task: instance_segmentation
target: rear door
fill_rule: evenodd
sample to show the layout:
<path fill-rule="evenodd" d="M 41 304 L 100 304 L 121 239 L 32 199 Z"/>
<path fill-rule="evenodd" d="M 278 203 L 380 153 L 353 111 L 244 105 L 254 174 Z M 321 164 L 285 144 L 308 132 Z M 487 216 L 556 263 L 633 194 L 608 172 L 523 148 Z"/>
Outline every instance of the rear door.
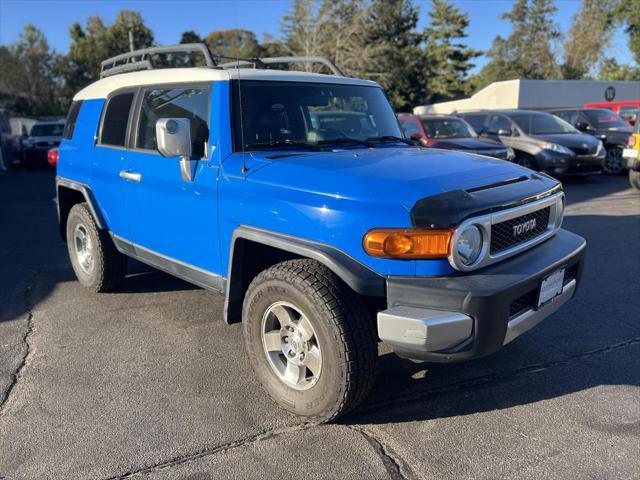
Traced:
<path fill-rule="evenodd" d="M 220 262 L 217 221 L 217 187 L 218 165 L 210 160 L 212 150 L 209 137 L 210 117 L 210 85 L 194 85 L 176 85 L 147 87 L 140 90 L 136 104 L 136 112 L 130 137 L 131 148 L 126 155 L 126 170 L 124 174 L 124 191 L 131 234 L 129 240 L 135 244 L 140 257 L 151 255 L 171 263 L 166 268 L 173 269 L 177 263 L 193 271 L 200 270 L 210 273 L 220 273 Z M 185 118 L 190 120 L 193 158 L 198 160 L 194 181 L 183 181 L 180 170 L 179 157 L 165 158 L 158 153 L 155 127 L 156 121 L 162 118 Z"/>
<path fill-rule="evenodd" d="M 121 237 L 127 238 L 130 234 L 127 219 L 127 209 L 124 198 L 124 185 L 119 175 L 125 165 L 126 146 L 129 121 L 132 114 L 135 93 L 134 89 L 118 91 L 108 97 L 104 106 L 96 143 L 92 158 L 92 177 L 91 187 L 109 226 L 111 232 Z"/>

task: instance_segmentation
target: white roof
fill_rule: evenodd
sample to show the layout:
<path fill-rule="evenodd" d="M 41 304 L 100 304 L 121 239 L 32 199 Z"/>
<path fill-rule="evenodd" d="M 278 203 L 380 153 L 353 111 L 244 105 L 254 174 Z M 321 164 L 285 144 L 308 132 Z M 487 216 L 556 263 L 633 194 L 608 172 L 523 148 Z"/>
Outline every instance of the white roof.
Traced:
<path fill-rule="evenodd" d="M 208 82 L 223 81 L 233 79 L 270 80 L 359 85 L 372 86 L 378 86 L 375 82 L 366 80 L 330 75 L 291 71 L 255 69 L 230 69 L 226 70 L 203 67 L 195 68 L 179 68 L 148 70 L 114 75 L 97 81 L 84 88 L 74 96 L 74 100 L 82 100 L 100 98 L 105 98 L 112 92 L 121 88 L 127 87 L 159 84 L 193 82 Z"/>

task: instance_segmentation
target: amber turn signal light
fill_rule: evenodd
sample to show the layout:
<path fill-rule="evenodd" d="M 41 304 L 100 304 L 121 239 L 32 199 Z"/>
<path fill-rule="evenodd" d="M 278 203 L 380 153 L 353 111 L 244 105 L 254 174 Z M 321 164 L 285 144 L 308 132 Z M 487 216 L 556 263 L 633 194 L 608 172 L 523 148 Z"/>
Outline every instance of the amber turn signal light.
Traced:
<path fill-rule="evenodd" d="M 368 232 L 364 238 L 364 249 L 371 256 L 385 258 L 420 259 L 446 258 L 450 253 L 452 239 L 454 231 L 449 229 L 444 230 L 412 229 L 376 229 Z"/>

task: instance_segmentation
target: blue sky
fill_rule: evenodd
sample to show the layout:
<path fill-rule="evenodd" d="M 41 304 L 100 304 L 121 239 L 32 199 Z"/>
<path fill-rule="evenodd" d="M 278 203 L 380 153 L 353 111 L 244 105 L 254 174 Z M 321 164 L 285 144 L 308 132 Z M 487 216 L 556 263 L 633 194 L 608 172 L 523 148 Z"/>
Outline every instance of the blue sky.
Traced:
<path fill-rule="evenodd" d="M 44 32 L 53 48 L 63 53 L 68 50 L 70 40 L 68 30 L 72 22 L 77 21 L 84 25 L 88 16 L 98 15 L 107 23 L 111 23 L 120 9 L 139 10 L 147 24 L 153 31 L 157 42 L 161 44 L 177 43 L 183 30 L 194 30 L 204 36 L 210 31 L 232 28 L 243 28 L 255 31 L 260 39 L 267 33 L 279 37 L 280 19 L 290 8 L 290 0 L 238 0 L 234 1 L 152 0 L 124 1 L 115 0 L 0 0 L 0 44 L 9 44 L 14 42 L 25 24 L 32 23 Z M 471 17 L 467 43 L 477 49 L 487 50 L 496 34 L 509 35 L 509 24 L 497 17 L 511 8 L 512 0 L 453 0 L 454 4 Z M 555 19 L 565 32 L 570 25 L 572 17 L 579 9 L 581 0 L 556 0 L 558 10 Z M 625 36 L 618 31 L 606 53 L 622 62 L 631 62 Z M 420 29 L 428 23 L 429 0 L 415 1 L 420 9 Z M 486 58 L 478 58 L 475 63 L 480 66 L 486 62 Z"/>

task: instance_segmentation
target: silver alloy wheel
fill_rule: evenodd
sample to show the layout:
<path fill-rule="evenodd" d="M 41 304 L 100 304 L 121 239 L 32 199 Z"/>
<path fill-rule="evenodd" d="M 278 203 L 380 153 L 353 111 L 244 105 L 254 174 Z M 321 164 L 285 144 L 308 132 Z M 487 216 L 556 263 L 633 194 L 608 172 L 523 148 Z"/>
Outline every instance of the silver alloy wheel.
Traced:
<path fill-rule="evenodd" d="M 74 230 L 74 243 L 76 258 L 80 267 L 84 273 L 89 274 L 93 271 L 94 266 L 93 251 L 93 246 L 89 235 L 85 226 L 79 223 Z"/>
<path fill-rule="evenodd" d="M 276 302 L 267 308 L 262 319 L 261 333 L 263 348 L 270 366 L 279 378 L 287 385 L 298 390 L 306 390 L 317 383 L 322 369 L 322 357 L 319 343 L 312 325 L 306 316 L 295 306 L 286 302 Z"/>
<path fill-rule="evenodd" d="M 617 174 L 621 173 L 624 168 L 623 163 L 622 154 L 622 150 L 617 147 L 611 147 L 606 152 L 606 156 L 603 162 L 603 168 L 606 173 L 611 174 Z"/>

